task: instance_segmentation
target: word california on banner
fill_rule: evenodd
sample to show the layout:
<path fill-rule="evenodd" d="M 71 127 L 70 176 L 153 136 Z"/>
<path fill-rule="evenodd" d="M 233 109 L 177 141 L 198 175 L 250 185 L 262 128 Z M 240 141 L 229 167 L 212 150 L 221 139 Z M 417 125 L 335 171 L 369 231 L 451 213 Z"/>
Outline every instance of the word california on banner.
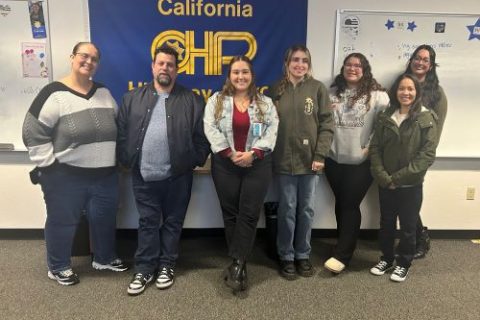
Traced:
<path fill-rule="evenodd" d="M 89 10 L 91 39 L 101 50 L 101 63 L 95 79 L 109 87 L 118 103 L 125 92 L 151 81 L 151 64 L 153 53 L 156 48 L 166 44 L 176 49 L 179 54 L 179 82 L 195 91 L 206 99 L 216 91 L 220 90 L 225 79 L 226 68 L 232 57 L 238 55 L 245 55 L 252 59 L 256 75 L 256 83 L 261 91 L 281 76 L 284 53 L 292 44 L 306 44 L 307 12 L 307 0 L 136 0 L 89 0 Z"/>

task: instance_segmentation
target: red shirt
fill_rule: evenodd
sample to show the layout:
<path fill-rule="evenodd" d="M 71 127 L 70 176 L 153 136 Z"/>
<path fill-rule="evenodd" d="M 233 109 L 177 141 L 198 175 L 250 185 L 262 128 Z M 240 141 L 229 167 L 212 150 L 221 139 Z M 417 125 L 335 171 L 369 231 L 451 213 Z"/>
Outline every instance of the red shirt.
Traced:
<path fill-rule="evenodd" d="M 232 128 L 234 140 L 234 149 L 241 152 L 245 152 L 246 143 L 248 135 L 250 128 L 250 122 L 249 115 L 248 111 L 240 112 L 234 104 L 234 109 L 232 123 Z M 231 148 L 228 148 L 219 152 L 224 157 L 229 157 L 232 151 Z M 263 151 L 258 149 L 253 149 L 258 158 L 263 159 Z"/>
<path fill-rule="evenodd" d="M 247 111 L 241 113 L 234 104 L 234 109 L 233 116 L 232 125 L 234 140 L 234 144 L 235 150 L 243 152 L 245 151 L 245 149 L 248 133 L 250 128 L 250 124 L 249 115 Z"/>

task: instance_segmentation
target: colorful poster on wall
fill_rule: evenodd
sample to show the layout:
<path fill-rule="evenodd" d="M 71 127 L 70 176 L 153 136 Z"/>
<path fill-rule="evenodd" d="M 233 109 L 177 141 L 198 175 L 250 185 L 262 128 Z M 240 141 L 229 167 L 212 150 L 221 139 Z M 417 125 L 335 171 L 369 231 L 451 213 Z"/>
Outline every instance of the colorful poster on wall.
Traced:
<path fill-rule="evenodd" d="M 151 68 L 152 54 L 157 47 L 167 44 L 175 48 L 182 59 L 179 65 L 179 82 L 191 88 L 206 99 L 214 92 L 220 89 L 225 79 L 226 66 L 234 55 L 246 55 L 253 60 L 257 86 L 263 90 L 281 76 L 284 53 L 290 45 L 306 43 L 307 15 L 307 0 L 216 0 L 143 0 L 139 1 L 119 0 L 89 0 L 91 39 L 101 49 L 101 63 L 95 79 L 108 86 L 118 102 L 126 91 L 151 81 Z"/>
<path fill-rule="evenodd" d="M 48 78 L 48 72 L 46 52 L 46 43 L 22 43 L 22 55 L 23 77 L 26 78 Z"/>

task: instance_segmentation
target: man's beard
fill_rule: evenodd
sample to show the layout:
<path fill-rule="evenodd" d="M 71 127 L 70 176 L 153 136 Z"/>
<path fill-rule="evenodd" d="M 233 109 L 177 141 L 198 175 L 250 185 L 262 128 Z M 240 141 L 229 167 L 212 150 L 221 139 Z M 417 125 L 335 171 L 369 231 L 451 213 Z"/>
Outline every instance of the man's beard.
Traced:
<path fill-rule="evenodd" d="M 161 86 L 169 86 L 172 82 L 172 78 L 167 74 L 159 74 L 156 78 L 157 83 Z"/>

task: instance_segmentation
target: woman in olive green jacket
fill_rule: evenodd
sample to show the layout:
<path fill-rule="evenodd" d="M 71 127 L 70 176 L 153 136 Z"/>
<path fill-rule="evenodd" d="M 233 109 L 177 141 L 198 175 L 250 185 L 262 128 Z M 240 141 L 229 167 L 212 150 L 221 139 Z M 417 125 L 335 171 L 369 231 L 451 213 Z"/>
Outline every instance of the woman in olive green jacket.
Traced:
<path fill-rule="evenodd" d="M 296 279 L 298 275 L 305 277 L 312 276 L 315 272 L 310 260 L 311 247 L 310 239 L 314 213 L 315 191 L 317 180 L 317 174 L 323 170 L 325 158 L 329 152 L 332 141 L 334 126 L 328 93 L 324 84 L 312 77 L 312 70 L 311 57 L 309 50 L 303 45 L 294 45 L 287 50 L 284 61 L 284 74 L 282 79 L 273 86 L 270 93 L 277 108 L 280 121 L 277 140 L 273 157 L 273 165 L 279 196 L 279 205 L 277 213 L 278 221 L 277 249 L 280 262 L 280 274 L 287 279 L 291 280 Z"/>
<path fill-rule="evenodd" d="M 391 106 L 379 115 L 370 147 L 371 167 L 372 174 L 379 186 L 379 195 L 381 216 L 379 238 L 382 255 L 379 263 L 369 270 L 373 275 L 382 275 L 393 266 L 396 259 L 396 268 L 389 279 L 400 282 L 406 279 L 416 248 L 416 227 L 423 196 L 422 190 L 424 177 L 428 168 L 434 161 L 437 142 L 437 135 L 436 114 L 421 105 L 421 88 L 419 83 L 413 76 L 405 74 L 397 78 L 390 92 Z M 394 243 L 395 239 L 397 216 L 400 221 L 400 240 L 395 257 Z"/>
<path fill-rule="evenodd" d="M 405 73 L 413 75 L 420 83 L 422 90 L 422 105 L 436 113 L 437 117 L 437 143 L 439 142 L 445 120 L 447 113 L 447 98 L 442 88 L 439 84 L 439 80 L 436 71 L 438 65 L 436 62 L 436 54 L 433 48 L 429 45 L 424 44 L 417 47 L 410 57 Z M 416 239 L 416 252 L 413 259 L 424 258 L 430 247 L 430 240 L 428 232 L 428 228 L 424 226 L 420 217 L 417 222 Z"/>

